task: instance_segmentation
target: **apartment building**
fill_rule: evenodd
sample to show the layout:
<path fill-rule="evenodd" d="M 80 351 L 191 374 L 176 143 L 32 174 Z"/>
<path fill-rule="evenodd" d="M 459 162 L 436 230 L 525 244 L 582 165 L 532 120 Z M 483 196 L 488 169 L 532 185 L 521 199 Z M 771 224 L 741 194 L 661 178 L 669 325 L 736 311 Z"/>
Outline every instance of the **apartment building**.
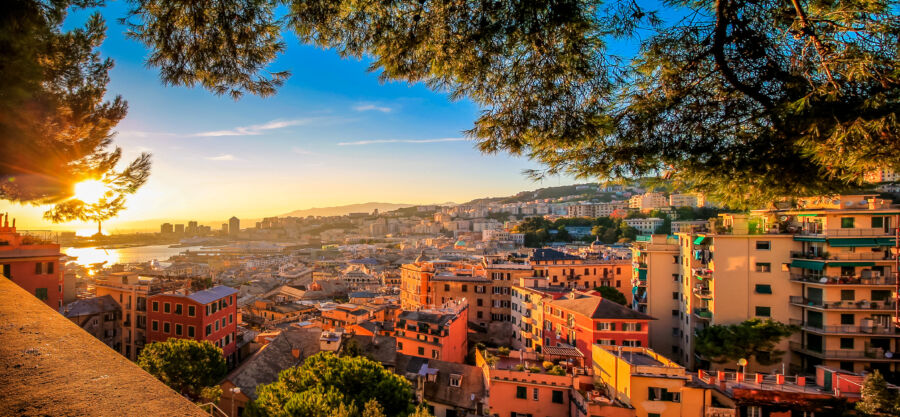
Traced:
<path fill-rule="evenodd" d="M 622 201 L 613 201 L 615 202 L 601 203 L 587 203 L 573 204 L 566 207 L 566 213 L 568 217 L 588 217 L 592 218 L 601 217 L 607 217 L 611 215 L 617 210 L 624 210 L 629 208 L 629 203 Z"/>
<path fill-rule="evenodd" d="M 680 356 L 681 350 L 678 340 L 681 335 L 681 329 L 679 322 L 682 274 L 678 241 L 677 237 L 665 235 L 642 236 L 632 247 L 632 280 L 633 296 L 632 309 L 650 315 L 656 319 L 650 327 L 649 336 L 649 347 L 655 351 L 675 356 Z"/>
<path fill-rule="evenodd" d="M 171 338 L 180 338 L 211 342 L 222 350 L 227 362 L 231 365 L 236 362 L 237 322 L 236 295 L 238 290 L 225 286 L 219 286 L 197 292 L 177 291 L 160 293 L 147 297 L 150 308 L 146 315 L 150 325 L 147 335 L 147 342 L 165 341 Z"/>
<path fill-rule="evenodd" d="M 11 226 L 9 222 L 9 214 L 0 217 L 3 222 L 0 229 L 0 273 L 45 303 L 55 311 L 59 310 L 63 303 L 63 283 L 64 275 L 60 259 L 63 255 L 60 251 L 60 245 L 55 242 L 55 234 L 48 231 L 17 231 L 14 218 Z"/>
<path fill-rule="evenodd" d="M 536 249 L 528 260 L 534 271 L 533 276 L 546 277 L 550 286 L 559 286 L 571 289 L 591 289 L 601 286 L 609 286 L 615 288 L 624 294 L 630 303 L 631 299 L 631 261 L 622 259 L 605 260 L 593 259 L 588 259 L 558 251 L 554 249 Z"/>
<path fill-rule="evenodd" d="M 438 308 L 422 309 L 414 311 L 402 311 L 397 318 L 393 335 L 396 340 L 396 352 L 407 355 L 440 360 L 449 362 L 464 363 L 467 352 L 468 314 L 468 303 L 464 300 L 457 300 L 446 303 Z"/>
<path fill-rule="evenodd" d="M 788 324 L 791 316 L 790 297 L 793 293 L 789 269 L 791 250 L 796 246 L 791 234 L 766 234 L 762 218 L 749 219 L 747 215 L 729 214 L 720 216 L 721 224 L 708 232 L 678 233 L 681 267 L 679 326 L 678 337 L 680 353 L 679 362 L 690 368 L 716 369 L 720 367 L 734 365 L 710 363 L 695 356 L 693 352 L 695 332 L 710 325 L 737 324 L 752 318 L 769 319 Z M 768 370 L 751 361 L 748 369 Z M 777 348 L 788 352 L 788 341 L 784 340 Z M 657 297 L 668 298 L 676 296 L 662 293 Z M 655 303 L 655 298 L 649 298 L 649 304 Z M 791 354 L 787 354 L 784 359 L 789 362 Z"/>
<path fill-rule="evenodd" d="M 179 283 L 165 284 L 155 278 L 138 276 L 138 274 L 129 272 L 111 274 L 95 281 L 96 297 L 108 295 L 122 307 L 121 324 L 122 329 L 119 353 L 132 360 L 136 360 L 147 340 L 146 336 L 147 328 L 147 298 L 164 290 L 172 288 Z"/>
<path fill-rule="evenodd" d="M 61 312 L 65 317 L 114 350 L 119 351 L 121 347 L 121 320 L 122 308 L 110 295 L 79 300 L 66 305 Z"/>
<path fill-rule="evenodd" d="M 629 200 L 629 208 L 636 209 L 643 211 L 649 211 L 666 207 L 668 207 L 669 201 L 663 194 L 654 192 L 646 192 L 648 193 L 632 196 Z"/>
<path fill-rule="evenodd" d="M 769 220 L 790 220 L 795 247 L 790 253 L 790 280 L 793 290 L 790 299 L 791 323 L 801 326 L 800 338 L 789 346 L 799 360 L 793 363 L 803 370 L 811 371 L 818 365 L 853 372 L 876 369 L 886 374 L 900 371 L 900 333 L 897 326 L 897 256 L 896 227 L 900 220 L 900 208 L 874 195 L 848 195 L 829 198 L 809 198 L 800 200 L 796 208 L 765 212 Z"/>
<path fill-rule="evenodd" d="M 698 207 L 698 196 L 695 194 L 670 194 L 669 199 L 669 206 L 674 207 Z"/>
<path fill-rule="evenodd" d="M 553 300 L 561 298 L 571 290 L 561 287 L 552 287 L 548 285 L 547 278 L 541 277 L 522 277 L 516 285 L 512 286 L 511 293 L 512 304 L 510 310 L 513 329 L 512 347 L 516 349 L 542 353 L 543 343 L 544 305 Z"/>
<path fill-rule="evenodd" d="M 493 282 L 487 277 L 461 273 L 451 274 L 436 274 L 432 280 L 434 298 L 437 303 L 442 304 L 455 300 L 467 300 L 469 305 L 468 320 L 485 328 L 493 320 L 491 315 Z"/>
<path fill-rule="evenodd" d="M 566 345 L 577 348 L 585 358 L 590 358 L 593 344 L 608 346 L 627 346 L 638 347 L 647 346 L 649 323 L 654 318 L 604 298 L 593 292 L 589 293 L 573 292 L 564 297 L 544 303 L 543 322 L 543 339 L 544 350 L 552 346 Z"/>
<path fill-rule="evenodd" d="M 627 225 L 638 230 L 641 234 L 646 235 L 650 234 L 655 233 L 658 228 L 664 224 L 665 220 L 660 218 L 653 217 L 649 218 L 636 218 L 628 219 L 624 220 Z"/>

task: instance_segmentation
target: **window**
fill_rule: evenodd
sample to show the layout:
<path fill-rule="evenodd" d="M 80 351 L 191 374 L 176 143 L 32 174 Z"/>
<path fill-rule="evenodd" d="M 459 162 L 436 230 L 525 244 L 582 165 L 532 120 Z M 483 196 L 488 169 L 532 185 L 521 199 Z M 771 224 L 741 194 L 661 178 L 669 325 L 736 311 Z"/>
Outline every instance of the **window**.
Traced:
<path fill-rule="evenodd" d="M 212 325 L 208 324 L 207 326 L 206 324 L 205 335 L 207 336 L 211 335 L 212 331 Z"/>
<path fill-rule="evenodd" d="M 484 318 L 483 317 L 483 312 L 481 311 L 477 311 L 476 314 L 478 319 Z"/>
<path fill-rule="evenodd" d="M 171 308 L 170 303 L 163 303 L 163 312 L 166 313 L 170 313 Z"/>
<path fill-rule="evenodd" d="M 188 316 L 193 317 L 196 315 L 196 310 L 195 306 L 188 306 Z"/>
<path fill-rule="evenodd" d="M 647 417 L 660 417 L 660 414 L 658 413 L 649 413 L 648 412 Z"/>
<path fill-rule="evenodd" d="M 527 388 L 523 386 L 517 386 L 516 391 L 516 398 L 521 399 L 526 399 L 527 397 Z"/>
<path fill-rule="evenodd" d="M 672 310 L 672 316 L 677 317 L 679 314 L 679 310 Z"/>
<path fill-rule="evenodd" d="M 38 299 L 46 301 L 48 298 L 48 292 L 47 288 L 37 288 L 35 291 L 35 295 Z"/>
<path fill-rule="evenodd" d="M 448 284 L 444 284 L 444 291 L 450 291 L 450 285 Z"/>
<path fill-rule="evenodd" d="M 41 262 L 36 262 L 35 265 L 35 274 L 39 275 L 43 273 L 43 263 Z"/>
<path fill-rule="evenodd" d="M 563 391 L 559 390 L 553 390 L 551 399 L 553 403 L 562 404 L 563 402 Z"/>
<path fill-rule="evenodd" d="M 183 331 L 183 327 L 182 324 L 175 323 L 175 335 L 180 336 L 181 336 Z"/>
<path fill-rule="evenodd" d="M 852 338 L 840 338 L 840 349 L 854 349 L 854 339 Z"/>
<path fill-rule="evenodd" d="M 855 318 L 854 314 L 841 314 L 841 324 L 844 325 L 854 325 L 855 323 Z"/>
<path fill-rule="evenodd" d="M 854 220 L 856 220 L 852 217 L 842 217 L 841 220 L 841 228 L 854 228 Z"/>
<path fill-rule="evenodd" d="M 47 274 L 53 274 L 54 272 L 54 262 L 49 262 L 48 261 L 46 270 Z"/>
<path fill-rule="evenodd" d="M 884 218 L 882 217 L 872 217 L 871 220 L 871 227 L 874 228 L 882 228 L 884 225 Z"/>
<path fill-rule="evenodd" d="M 771 272 L 771 264 L 769 263 L 756 263 L 755 268 L 756 266 L 756 272 L 766 273 Z"/>
<path fill-rule="evenodd" d="M 755 292 L 759 294 L 772 294 L 772 290 L 771 285 L 765 284 L 756 284 L 755 287 Z"/>
<path fill-rule="evenodd" d="M 433 359 L 439 359 L 439 351 L 434 349 L 432 349 L 432 355 L 431 355 Z"/>
<path fill-rule="evenodd" d="M 476 301 L 477 306 L 483 306 L 483 299 L 478 298 Z"/>
<path fill-rule="evenodd" d="M 418 347 L 417 349 L 417 353 L 420 355 L 424 355 L 424 347 Z"/>
<path fill-rule="evenodd" d="M 226 327 L 226 319 L 224 316 L 221 320 L 221 327 L 224 328 Z"/>
<path fill-rule="evenodd" d="M 676 392 L 668 392 L 666 388 L 652 387 L 648 387 L 648 400 L 653 401 L 663 401 L 680 402 L 680 393 Z"/>
<path fill-rule="evenodd" d="M 871 290 L 871 301 L 886 301 L 890 300 L 892 291 L 890 290 Z"/>
<path fill-rule="evenodd" d="M 466 284 L 463 284 L 462 287 L 462 292 L 467 292 L 467 288 L 468 288 Z"/>
<path fill-rule="evenodd" d="M 539 389 L 537 388 L 533 388 L 532 391 L 533 395 L 532 396 L 534 401 L 538 401 L 539 399 Z"/>
<path fill-rule="evenodd" d="M 151 323 L 151 330 L 154 331 L 158 331 L 159 329 L 158 321 L 154 320 Z"/>
<path fill-rule="evenodd" d="M 152 304 L 152 311 L 154 312 L 158 312 L 159 310 L 159 306 L 157 301 L 153 301 Z"/>
<path fill-rule="evenodd" d="M 170 333 L 171 329 L 170 323 L 168 322 L 164 322 L 163 325 L 163 332 L 167 334 Z"/>
<path fill-rule="evenodd" d="M 402 342 L 398 342 L 398 349 L 402 351 L 403 347 L 403 343 Z"/>
<path fill-rule="evenodd" d="M 679 293 L 677 292 L 673 292 L 672 295 L 672 299 L 674 300 L 678 300 L 679 298 Z"/>
<path fill-rule="evenodd" d="M 747 417 L 763 417 L 763 411 L 761 407 L 757 406 L 748 406 L 746 410 L 747 411 L 746 416 Z"/>
<path fill-rule="evenodd" d="M 214 327 L 215 331 L 219 331 L 219 322 L 217 319 L 214 323 Z"/>
<path fill-rule="evenodd" d="M 233 315 L 231 314 L 229 314 L 228 319 L 228 324 L 231 324 L 233 321 Z"/>
<path fill-rule="evenodd" d="M 770 241 L 756 241 L 756 249 L 759 250 L 769 250 L 771 249 L 771 245 Z"/>
<path fill-rule="evenodd" d="M 449 383 L 451 387 L 460 387 L 461 383 L 462 375 L 456 374 L 451 374 L 450 376 Z"/>
<path fill-rule="evenodd" d="M 187 326 L 187 336 L 192 338 L 195 337 L 195 327 L 193 326 Z"/>
<path fill-rule="evenodd" d="M 855 299 L 855 290 L 841 290 L 841 301 L 854 301 Z"/>
<path fill-rule="evenodd" d="M 759 317 L 770 317 L 771 315 L 771 307 L 757 306 L 755 308 L 755 315 Z"/>
<path fill-rule="evenodd" d="M 11 264 L 3 264 L 3 275 L 8 278 L 11 278 Z"/>
<path fill-rule="evenodd" d="M 175 307 L 174 314 L 181 315 L 183 314 L 182 309 L 182 304 L 175 304 Z"/>

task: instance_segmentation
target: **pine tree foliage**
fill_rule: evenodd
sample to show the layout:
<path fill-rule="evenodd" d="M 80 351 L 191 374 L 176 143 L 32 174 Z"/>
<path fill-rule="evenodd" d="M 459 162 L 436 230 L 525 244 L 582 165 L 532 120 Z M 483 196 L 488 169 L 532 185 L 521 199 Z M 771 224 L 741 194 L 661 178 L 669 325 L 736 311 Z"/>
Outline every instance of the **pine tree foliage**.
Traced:
<path fill-rule="evenodd" d="M 630 0 L 465 1 L 461 0 L 288 0 L 284 19 L 273 18 L 276 0 L 207 0 L 194 9 L 181 2 L 133 1 L 132 34 L 154 50 L 150 63 L 161 68 L 165 80 L 188 85 L 198 82 L 215 92 L 271 94 L 286 74 L 264 70 L 282 49 L 278 25 L 294 31 L 302 42 L 332 49 L 347 57 L 368 57 L 382 79 L 422 83 L 455 99 L 469 98 L 483 109 L 469 133 L 482 151 L 525 155 L 545 165 L 531 174 L 537 178 L 558 172 L 606 180 L 658 175 L 739 208 L 780 196 L 834 192 L 860 184 L 866 171 L 885 167 L 900 170 L 900 146 L 897 117 L 900 72 L 896 67 L 900 29 L 896 0 L 670 0 L 662 6 L 681 19 L 663 22 L 659 13 Z M 617 42 L 640 42 L 640 52 L 633 60 L 617 56 L 609 45 Z M 223 23 L 226 30 L 210 39 L 196 34 L 211 34 Z M 231 14 L 241 15 L 230 24 L 221 21 Z"/>
<path fill-rule="evenodd" d="M 770 365 L 778 363 L 785 352 L 774 348 L 784 338 L 799 330 L 796 326 L 788 325 L 771 320 L 750 319 L 739 324 L 731 325 L 713 325 L 702 329 L 697 332 L 694 349 L 697 354 L 715 363 L 722 363 L 730 361 L 736 362 L 740 359 L 754 360 L 763 365 Z"/>
<path fill-rule="evenodd" d="M 180 339 L 172 338 L 164 342 L 156 342 L 146 345 L 139 356 L 137 362 L 139 366 L 174 390 L 193 399 L 201 398 L 205 394 L 210 395 L 211 391 L 207 388 L 217 386 L 221 378 L 225 376 L 227 368 L 222 350 L 208 341 L 198 341 L 190 339 Z"/>
<path fill-rule="evenodd" d="M 75 217 L 83 216 L 83 205 L 70 200 L 74 184 L 86 179 L 102 178 L 119 191 L 133 192 L 146 181 L 150 168 L 150 154 L 143 154 L 119 171 L 114 170 L 122 158 L 122 149 L 113 147 L 114 127 L 126 116 L 127 104 L 119 95 L 107 100 L 108 71 L 114 66 L 112 60 L 102 58 L 98 50 L 105 37 L 106 25 L 97 12 L 89 17 L 83 26 L 66 31 L 61 29 L 68 13 L 72 9 L 101 6 L 104 2 L 89 0 L 8 0 L 3 3 L 3 12 L 0 16 L 0 51 L 4 59 L 0 69 L 0 193 L 0 199 L 21 203 L 42 204 L 63 203 L 46 216 L 51 219 L 69 217 L 60 213 L 70 213 Z M 97 211 L 115 212 L 123 201 L 112 199 L 110 207 Z"/>
<path fill-rule="evenodd" d="M 888 388 L 887 382 L 878 370 L 874 370 L 873 372 L 866 375 L 860 393 L 862 398 L 856 404 L 856 409 L 865 415 L 870 416 L 881 416 L 898 415 L 894 413 L 900 413 L 900 392 L 892 391 Z"/>

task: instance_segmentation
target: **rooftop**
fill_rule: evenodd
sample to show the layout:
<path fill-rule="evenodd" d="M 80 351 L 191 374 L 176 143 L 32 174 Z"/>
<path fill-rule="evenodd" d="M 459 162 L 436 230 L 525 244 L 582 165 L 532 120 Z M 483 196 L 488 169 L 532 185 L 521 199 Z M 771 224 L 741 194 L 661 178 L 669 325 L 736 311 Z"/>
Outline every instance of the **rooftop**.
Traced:
<path fill-rule="evenodd" d="M 655 320 L 653 317 L 636 311 L 614 302 L 598 296 L 583 295 L 576 298 L 564 298 L 551 301 L 551 305 L 583 315 L 593 319 L 613 319 L 636 320 Z"/>
<path fill-rule="evenodd" d="M 536 249 L 532 255 L 531 261 L 538 262 L 548 261 L 565 260 L 583 260 L 580 257 L 572 255 L 553 249 Z"/>

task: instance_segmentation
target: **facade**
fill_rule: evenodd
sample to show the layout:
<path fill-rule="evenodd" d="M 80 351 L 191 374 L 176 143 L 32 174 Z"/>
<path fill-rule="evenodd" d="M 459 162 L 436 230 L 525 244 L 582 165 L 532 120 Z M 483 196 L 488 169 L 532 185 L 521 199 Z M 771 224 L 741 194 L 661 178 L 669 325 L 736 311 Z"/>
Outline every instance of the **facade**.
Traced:
<path fill-rule="evenodd" d="M 17 232 L 14 219 L 11 227 L 9 223 L 9 215 L 7 214 L 0 231 L 0 273 L 45 303 L 55 311 L 59 310 L 63 303 L 63 270 L 60 260 L 62 256 L 59 245 L 53 239 L 53 233 L 45 231 L 27 231 Z"/>
<path fill-rule="evenodd" d="M 95 297 L 76 301 L 65 306 L 61 311 L 64 316 L 93 336 L 111 348 L 117 351 L 121 350 L 121 336 L 122 330 L 120 321 L 122 313 L 121 307 L 111 296 L 107 295 L 102 297 Z"/>
<path fill-rule="evenodd" d="M 591 357 L 592 345 L 642 347 L 648 346 L 648 333 L 651 317 L 594 294 L 573 292 L 567 296 L 544 303 L 543 322 L 543 338 L 544 352 L 548 347 L 565 345 L 576 347 L 586 359 Z"/>
<path fill-rule="evenodd" d="M 119 353 L 132 360 L 136 360 L 146 342 L 147 322 L 147 297 L 162 291 L 166 288 L 155 278 L 141 277 L 134 273 L 113 273 L 103 279 L 95 281 L 96 296 L 101 297 L 107 295 L 111 296 L 122 308 L 121 323 L 122 331 Z"/>
<path fill-rule="evenodd" d="M 648 211 L 663 208 L 668 206 L 669 201 L 663 194 L 654 192 L 648 192 L 644 194 L 632 196 L 629 200 L 629 208 L 636 209 L 643 211 Z"/>
<path fill-rule="evenodd" d="M 674 207 L 698 207 L 698 199 L 697 195 L 693 194 L 670 194 L 669 199 L 669 206 Z"/>
<path fill-rule="evenodd" d="M 613 201 L 615 202 L 601 203 L 583 203 L 570 205 L 566 207 L 566 213 L 568 217 L 588 217 L 592 218 L 601 217 L 607 217 L 617 210 L 621 210 L 629 208 L 629 203 L 622 201 Z"/>
<path fill-rule="evenodd" d="M 229 235 L 234 236 L 238 235 L 240 231 L 240 220 L 236 217 L 234 216 L 229 219 L 228 224 L 228 231 Z"/>
<path fill-rule="evenodd" d="M 518 284 L 512 287 L 511 321 L 513 326 L 513 334 L 512 345 L 514 349 L 538 352 L 542 352 L 543 347 L 544 305 L 552 300 L 561 298 L 570 292 L 564 288 L 549 286 L 546 278 L 529 277 L 520 278 Z"/>
<path fill-rule="evenodd" d="M 636 229 L 642 234 L 646 235 L 655 233 L 657 229 L 664 224 L 664 220 L 659 218 L 654 217 L 652 218 L 636 218 L 628 219 L 624 220 L 627 225 Z"/>
<path fill-rule="evenodd" d="M 573 289 L 579 289 L 586 290 L 601 286 L 609 286 L 615 288 L 624 294 L 630 303 L 632 298 L 630 264 L 630 260 L 607 260 L 587 259 L 577 256 L 567 254 L 553 249 L 536 249 L 532 255 L 529 261 L 534 271 L 533 276 L 548 278 L 548 285 Z"/>
<path fill-rule="evenodd" d="M 456 274 L 438 274 L 433 277 L 432 284 L 435 302 L 442 304 L 456 300 L 467 300 L 469 305 L 468 320 L 481 326 L 485 327 L 492 321 L 491 308 L 493 284 L 491 280 L 483 276 Z"/>
<path fill-rule="evenodd" d="M 468 303 L 464 300 L 448 302 L 440 308 L 401 312 L 397 318 L 394 333 L 396 341 L 396 352 L 407 355 L 440 360 L 448 362 L 464 363 L 467 352 L 468 315 Z"/>
<path fill-rule="evenodd" d="M 147 334 L 147 342 L 165 341 L 170 338 L 180 338 L 211 342 L 223 350 L 223 354 L 230 365 L 235 362 L 237 331 L 237 311 L 236 306 L 237 290 L 224 286 L 219 286 L 189 294 L 182 292 L 168 292 L 155 294 L 148 298 L 149 308 L 147 319 L 150 325 Z"/>
<path fill-rule="evenodd" d="M 681 329 L 679 322 L 682 274 L 678 238 L 665 235 L 653 235 L 644 240 L 635 242 L 632 248 L 633 271 L 632 276 L 632 287 L 634 291 L 632 306 L 634 310 L 650 315 L 657 320 L 650 326 L 649 337 L 649 347 L 658 352 L 665 352 L 669 355 L 676 356 L 680 354 L 680 345 L 678 341 L 681 335 Z"/>

